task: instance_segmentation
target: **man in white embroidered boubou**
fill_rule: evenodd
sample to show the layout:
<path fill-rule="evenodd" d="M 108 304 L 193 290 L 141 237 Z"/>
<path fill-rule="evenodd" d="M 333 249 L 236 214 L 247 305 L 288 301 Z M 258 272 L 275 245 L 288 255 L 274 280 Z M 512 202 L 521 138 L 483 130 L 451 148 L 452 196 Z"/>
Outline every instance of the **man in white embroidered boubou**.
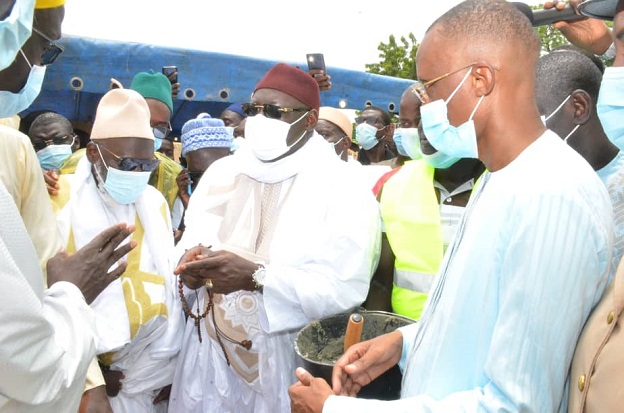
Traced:
<path fill-rule="evenodd" d="M 245 135 L 247 144 L 230 156 L 216 161 L 205 172 L 191 199 L 185 216 L 186 230 L 177 247 L 181 261 L 175 272 L 180 275 L 180 294 L 189 315 L 182 349 L 175 375 L 169 411 L 190 413 L 223 412 L 251 413 L 288 412 L 290 408 L 286 390 L 295 380 L 295 354 L 292 341 L 299 330 L 313 320 L 353 308 L 365 300 L 371 275 L 377 262 L 380 234 L 378 207 L 369 188 L 355 178 L 352 185 L 345 186 L 341 177 L 350 174 L 350 168 L 338 159 L 333 147 L 315 132 L 320 102 L 319 87 L 313 78 L 300 69 L 281 63 L 273 67 L 257 85 L 250 102 L 243 105 L 247 116 Z"/>

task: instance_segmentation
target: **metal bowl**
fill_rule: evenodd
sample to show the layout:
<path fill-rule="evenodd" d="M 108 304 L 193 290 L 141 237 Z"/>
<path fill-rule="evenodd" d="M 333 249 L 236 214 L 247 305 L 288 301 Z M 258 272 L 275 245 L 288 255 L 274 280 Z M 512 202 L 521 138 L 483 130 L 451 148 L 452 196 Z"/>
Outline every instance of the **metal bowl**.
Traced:
<path fill-rule="evenodd" d="M 298 365 L 309 371 L 313 376 L 324 378 L 331 386 L 331 377 L 335 361 L 342 353 L 344 336 L 349 317 L 354 312 L 347 312 L 320 319 L 309 324 L 299 331 L 294 342 Z M 358 311 L 364 318 L 364 323 L 361 341 L 368 340 L 383 334 L 391 332 L 398 328 L 414 323 L 415 320 L 396 314 L 380 311 Z M 358 393 L 358 398 L 365 398 L 385 400 L 394 400 L 400 397 L 402 375 L 397 365 L 395 366 L 364 387 Z"/>

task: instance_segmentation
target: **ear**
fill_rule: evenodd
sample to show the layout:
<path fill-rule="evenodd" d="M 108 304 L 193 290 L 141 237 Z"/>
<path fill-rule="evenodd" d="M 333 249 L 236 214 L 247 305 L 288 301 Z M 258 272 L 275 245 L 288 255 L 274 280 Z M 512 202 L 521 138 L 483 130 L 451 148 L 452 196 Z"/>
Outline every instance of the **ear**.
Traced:
<path fill-rule="evenodd" d="M 589 121 L 592 113 L 593 104 L 593 100 L 585 90 L 578 89 L 573 91 L 571 95 L 574 106 L 574 123 L 578 125 L 582 125 Z"/>
<path fill-rule="evenodd" d="M 492 91 L 495 85 L 495 73 L 496 69 L 490 65 L 485 63 L 478 63 L 473 66 L 472 73 L 472 80 L 474 87 L 475 92 L 478 97 L 489 95 Z"/>
<path fill-rule="evenodd" d="M 306 120 L 306 129 L 308 130 L 315 129 L 316 126 L 318 121 L 318 112 L 316 109 L 312 109 L 309 113 Z"/>
<path fill-rule="evenodd" d="M 91 141 L 87 144 L 86 149 L 86 155 L 89 161 L 93 164 L 97 162 L 100 157 L 98 149 L 95 143 Z"/>

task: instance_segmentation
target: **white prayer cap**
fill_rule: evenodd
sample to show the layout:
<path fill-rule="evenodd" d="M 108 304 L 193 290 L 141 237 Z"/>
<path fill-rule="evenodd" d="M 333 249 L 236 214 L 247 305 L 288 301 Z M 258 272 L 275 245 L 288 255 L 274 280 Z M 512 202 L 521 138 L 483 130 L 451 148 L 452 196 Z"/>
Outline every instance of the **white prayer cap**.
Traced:
<path fill-rule="evenodd" d="M 353 125 L 347 116 L 338 109 L 332 107 L 324 106 L 320 107 L 319 114 L 319 120 L 325 120 L 330 122 L 334 124 L 340 128 L 348 137 L 351 141 L 352 137 Z"/>
<path fill-rule="evenodd" d="M 154 140 L 154 135 L 150 123 L 150 112 L 146 100 L 137 92 L 130 89 L 112 89 L 103 96 L 98 105 L 94 123 L 91 134 L 91 139 L 96 140 L 131 137 Z"/>

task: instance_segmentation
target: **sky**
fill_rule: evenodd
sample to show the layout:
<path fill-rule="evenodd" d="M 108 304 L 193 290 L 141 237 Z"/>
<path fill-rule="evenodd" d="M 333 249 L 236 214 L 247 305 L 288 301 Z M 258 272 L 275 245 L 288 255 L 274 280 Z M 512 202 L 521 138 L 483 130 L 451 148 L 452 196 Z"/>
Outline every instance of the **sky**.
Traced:
<path fill-rule="evenodd" d="M 98 1 L 88 0 L 67 0 L 63 34 L 111 40 L 117 40 L 186 48 L 291 62 L 305 62 L 305 53 L 324 53 L 326 66 L 365 71 L 365 64 L 380 62 L 377 46 L 381 43 L 387 43 L 390 35 L 407 37 L 411 31 L 420 42 L 429 25 L 444 12 L 460 2 L 460 0 L 396 0 L 392 1 L 352 0 L 317 0 L 313 1 L 291 0 L 117 0 Z M 534 0 L 524 0 L 528 4 L 539 4 Z"/>

